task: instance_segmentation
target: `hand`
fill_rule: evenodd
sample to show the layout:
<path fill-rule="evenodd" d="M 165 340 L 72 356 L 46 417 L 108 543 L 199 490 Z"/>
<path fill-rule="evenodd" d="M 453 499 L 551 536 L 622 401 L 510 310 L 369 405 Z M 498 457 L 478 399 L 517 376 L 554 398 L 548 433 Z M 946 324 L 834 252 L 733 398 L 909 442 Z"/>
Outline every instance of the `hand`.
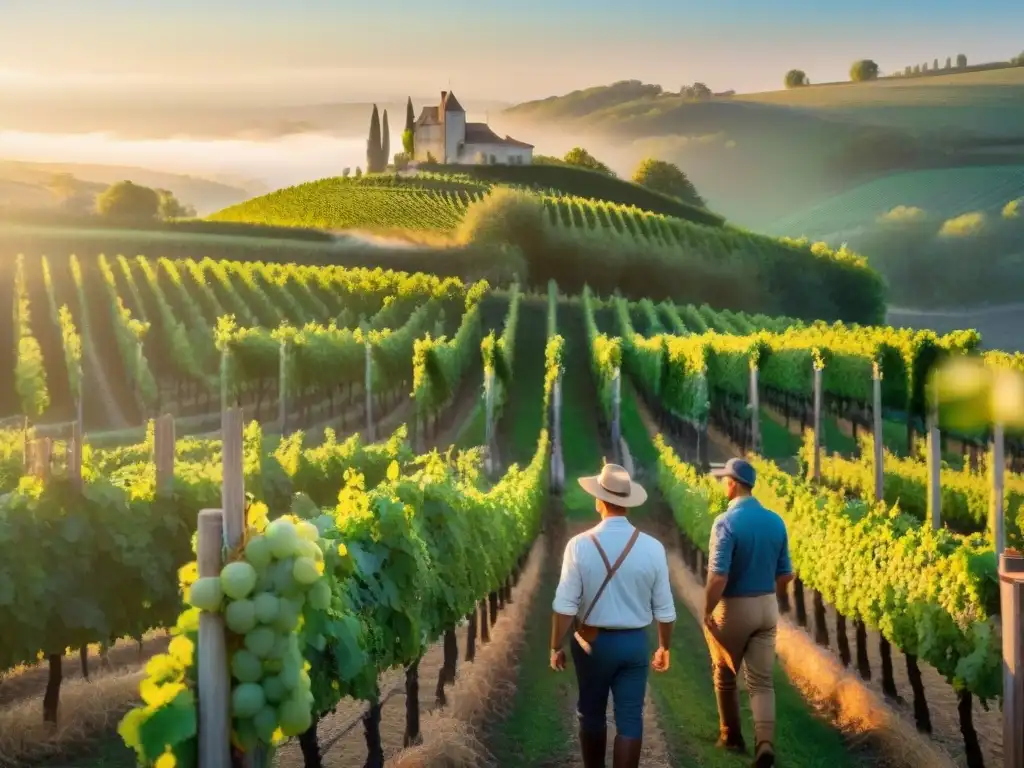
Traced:
<path fill-rule="evenodd" d="M 659 647 L 654 653 L 651 664 L 652 668 L 657 672 L 665 672 L 669 670 L 670 666 L 670 650 L 665 648 Z"/>
<path fill-rule="evenodd" d="M 552 650 L 551 652 L 550 665 L 551 669 L 557 672 L 565 671 L 566 663 L 565 650 Z"/>

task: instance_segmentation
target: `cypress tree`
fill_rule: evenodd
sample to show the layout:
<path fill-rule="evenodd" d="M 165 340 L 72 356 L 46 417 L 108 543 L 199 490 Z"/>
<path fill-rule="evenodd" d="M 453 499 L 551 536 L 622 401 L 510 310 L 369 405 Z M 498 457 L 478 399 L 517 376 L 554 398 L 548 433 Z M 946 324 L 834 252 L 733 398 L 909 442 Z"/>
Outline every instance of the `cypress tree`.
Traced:
<path fill-rule="evenodd" d="M 367 148 L 367 165 L 366 169 L 368 173 L 378 172 L 379 160 L 381 153 L 381 127 L 378 109 L 375 103 L 372 111 Z"/>
<path fill-rule="evenodd" d="M 390 133 L 387 109 L 383 110 L 383 117 L 381 133 L 382 134 L 381 143 L 380 170 L 384 171 L 391 159 L 390 150 Z"/>
<path fill-rule="evenodd" d="M 405 127 L 402 136 L 403 149 L 412 159 L 415 151 L 414 143 L 415 117 L 413 105 L 409 96 L 407 103 Z"/>

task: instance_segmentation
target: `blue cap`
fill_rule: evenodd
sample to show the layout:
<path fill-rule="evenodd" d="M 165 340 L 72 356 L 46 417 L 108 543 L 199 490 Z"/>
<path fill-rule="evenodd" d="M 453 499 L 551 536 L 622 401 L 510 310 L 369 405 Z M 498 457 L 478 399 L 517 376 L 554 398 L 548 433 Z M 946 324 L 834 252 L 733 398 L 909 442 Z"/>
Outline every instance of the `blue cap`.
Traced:
<path fill-rule="evenodd" d="M 756 480 L 756 472 L 750 463 L 741 458 L 733 458 L 728 460 L 724 467 L 712 470 L 711 473 L 713 477 L 729 477 L 751 488 L 754 487 Z"/>

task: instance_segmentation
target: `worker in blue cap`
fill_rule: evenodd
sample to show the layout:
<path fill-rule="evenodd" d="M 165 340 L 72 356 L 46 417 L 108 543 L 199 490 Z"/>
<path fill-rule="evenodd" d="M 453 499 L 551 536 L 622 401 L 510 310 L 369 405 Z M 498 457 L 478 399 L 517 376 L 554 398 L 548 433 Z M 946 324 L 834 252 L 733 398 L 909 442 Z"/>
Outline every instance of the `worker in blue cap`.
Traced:
<path fill-rule="evenodd" d="M 750 463 L 740 458 L 732 458 L 722 468 L 711 471 L 713 476 L 720 478 L 729 503 L 726 511 L 714 520 L 710 538 L 704 619 L 704 628 L 712 659 L 713 677 L 720 718 L 719 746 L 740 753 L 746 752 L 741 726 L 736 676 L 742 663 L 753 712 L 755 741 L 754 768 L 767 768 L 775 764 L 774 742 L 775 700 L 773 681 L 777 621 L 779 616 L 777 595 L 784 593 L 793 575 L 785 523 L 779 515 L 763 506 L 752 494 L 756 481 L 756 471 Z"/>

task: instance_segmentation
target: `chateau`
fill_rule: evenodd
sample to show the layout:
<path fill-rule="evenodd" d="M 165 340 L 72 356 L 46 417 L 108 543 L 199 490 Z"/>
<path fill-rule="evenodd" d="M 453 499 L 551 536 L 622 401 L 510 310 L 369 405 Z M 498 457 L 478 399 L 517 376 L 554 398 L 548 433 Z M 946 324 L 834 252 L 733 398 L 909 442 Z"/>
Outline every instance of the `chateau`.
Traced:
<path fill-rule="evenodd" d="M 490 164 L 523 165 L 532 163 L 533 145 L 518 141 L 508 136 L 501 138 L 485 123 L 467 123 L 465 111 L 452 92 L 442 91 L 439 106 L 425 106 L 414 127 L 414 161 L 427 162 L 430 156 L 436 162 L 447 164 Z"/>

